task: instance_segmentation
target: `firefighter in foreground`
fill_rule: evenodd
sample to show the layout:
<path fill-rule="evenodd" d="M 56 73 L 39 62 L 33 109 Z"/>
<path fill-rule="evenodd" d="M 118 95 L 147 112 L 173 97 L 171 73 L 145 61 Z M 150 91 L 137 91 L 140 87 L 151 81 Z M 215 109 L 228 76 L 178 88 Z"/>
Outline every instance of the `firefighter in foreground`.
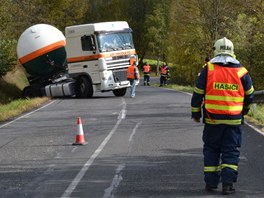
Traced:
<path fill-rule="evenodd" d="M 219 183 L 222 182 L 222 194 L 226 195 L 236 192 L 233 184 L 237 181 L 240 150 L 238 149 L 241 145 L 241 129 L 240 125 L 243 124 L 243 116 L 247 114 L 253 99 L 254 90 L 251 78 L 246 68 L 242 66 L 238 60 L 234 58 L 234 47 L 231 41 L 224 37 L 216 41 L 213 48 L 215 57 L 209 61 L 206 67 L 202 70 L 192 96 L 191 104 L 192 108 L 192 118 L 195 122 L 199 122 L 203 112 L 203 121 L 205 124 L 203 132 L 203 140 L 204 144 L 203 148 L 204 160 L 204 178 L 206 185 L 204 190 L 213 191 L 217 188 Z"/>
<path fill-rule="evenodd" d="M 131 81 L 130 82 L 131 88 L 130 93 L 130 97 L 133 98 L 135 97 L 136 93 L 136 87 L 137 81 L 138 81 L 140 77 L 138 69 L 136 65 L 136 62 L 134 62 L 128 67 L 127 72 L 127 80 Z"/>
<path fill-rule="evenodd" d="M 151 68 L 149 64 L 148 63 L 147 61 L 143 67 L 143 71 L 142 69 L 144 76 L 144 87 L 146 85 L 150 85 L 150 74 Z"/>
<path fill-rule="evenodd" d="M 165 64 L 164 63 L 160 69 L 160 76 L 161 74 L 160 79 L 160 87 L 164 85 L 166 86 L 167 84 L 167 80 L 170 79 L 170 74 L 169 67 Z"/>

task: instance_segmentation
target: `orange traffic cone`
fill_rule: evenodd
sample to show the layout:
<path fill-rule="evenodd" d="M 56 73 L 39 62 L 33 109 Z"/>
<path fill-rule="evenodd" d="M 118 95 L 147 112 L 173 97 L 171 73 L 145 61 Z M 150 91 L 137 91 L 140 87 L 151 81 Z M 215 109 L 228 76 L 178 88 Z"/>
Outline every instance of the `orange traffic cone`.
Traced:
<path fill-rule="evenodd" d="M 78 126 L 77 131 L 76 139 L 75 143 L 72 144 L 74 145 L 86 145 L 87 143 L 85 140 L 83 132 L 82 122 L 80 117 L 78 117 L 77 122 L 77 128 Z"/>

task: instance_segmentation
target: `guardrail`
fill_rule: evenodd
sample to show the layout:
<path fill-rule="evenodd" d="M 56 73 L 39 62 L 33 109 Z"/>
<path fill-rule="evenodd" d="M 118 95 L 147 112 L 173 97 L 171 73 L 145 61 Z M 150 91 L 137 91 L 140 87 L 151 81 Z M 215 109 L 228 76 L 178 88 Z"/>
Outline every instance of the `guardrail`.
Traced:
<path fill-rule="evenodd" d="M 255 91 L 254 94 L 254 103 L 264 103 L 264 90 L 258 90 L 260 91 Z"/>

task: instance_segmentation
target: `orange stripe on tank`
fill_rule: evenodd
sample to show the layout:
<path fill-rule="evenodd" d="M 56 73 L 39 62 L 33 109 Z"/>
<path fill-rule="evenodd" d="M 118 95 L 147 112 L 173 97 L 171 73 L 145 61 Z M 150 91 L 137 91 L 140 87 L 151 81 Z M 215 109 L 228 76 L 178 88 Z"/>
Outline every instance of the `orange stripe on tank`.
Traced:
<path fill-rule="evenodd" d="M 27 54 L 27 55 L 20 58 L 19 61 L 22 65 L 23 64 L 40 56 L 54 50 L 64 46 L 66 45 L 66 42 L 63 40 L 56 42 L 50 45 L 44 47 L 31 53 Z"/>

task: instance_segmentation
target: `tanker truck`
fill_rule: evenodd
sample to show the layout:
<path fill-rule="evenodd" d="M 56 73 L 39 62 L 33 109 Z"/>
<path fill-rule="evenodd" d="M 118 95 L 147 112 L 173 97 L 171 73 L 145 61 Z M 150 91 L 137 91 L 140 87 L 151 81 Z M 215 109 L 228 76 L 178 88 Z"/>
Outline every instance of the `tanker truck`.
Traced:
<path fill-rule="evenodd" d="M 24 87 L 23 94 L 24 97 L 39 97 L 43 96 L 54 97 L 66 97 L 91 98 L 96 91 L 103 92 L 112 91 L 115 96 L 125 96 L 127 88 L 131 86 L 126 77 L 126 70 L 131 63 L 138 60 L 132 37 L 132 31 L 127 22 L 123 21 L 117 21 L 113 22 L 105 22 L 70 26 L 65 28 L 65 35 L 59 30 L 53 26 L 46 24 L 37 24 L 30 27 L 24 31 L 18 39 L 17 50 L 17 54 L 19 62 L 25 69 L 30 86 Z"/>

